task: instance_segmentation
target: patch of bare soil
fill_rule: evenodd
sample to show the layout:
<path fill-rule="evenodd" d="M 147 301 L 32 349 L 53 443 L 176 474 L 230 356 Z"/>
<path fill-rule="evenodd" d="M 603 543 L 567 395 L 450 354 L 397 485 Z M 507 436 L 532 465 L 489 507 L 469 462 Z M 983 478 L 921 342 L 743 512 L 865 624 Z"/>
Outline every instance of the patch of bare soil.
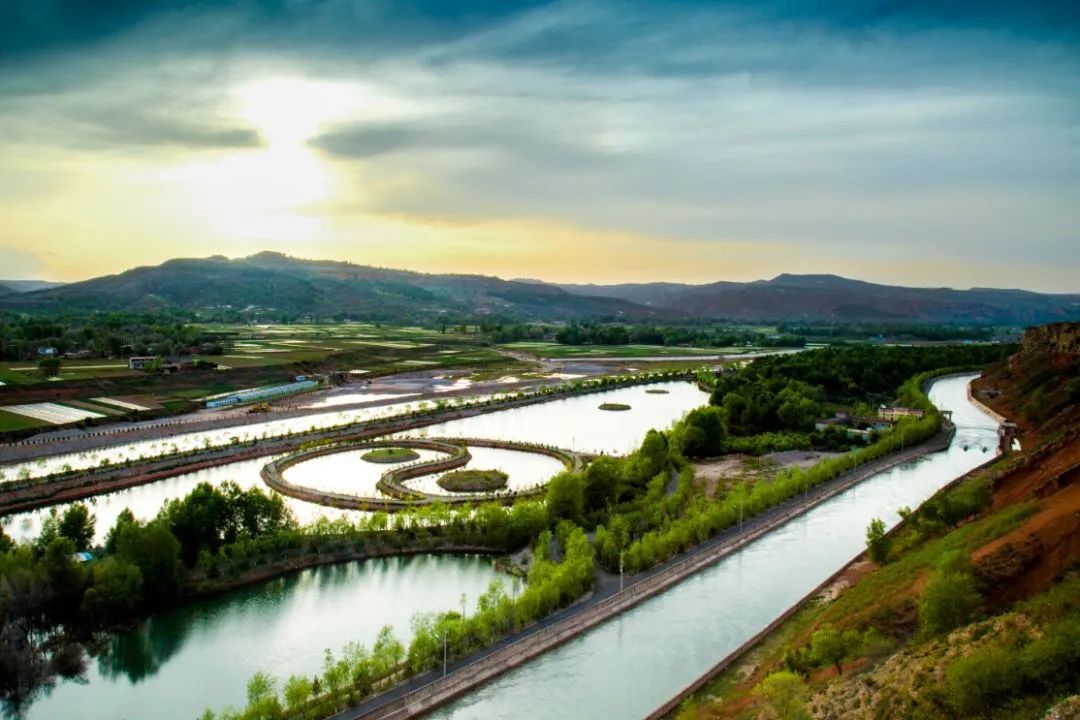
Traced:
<path fill-rule="evenodd" d="M 995 509 L 1008 506 L 1027 499 L 1042 499 L 1051 497 L 1063 488 L 1077 481 L 1077 474 L 1080 469 L 1080 438 L 1075 436 L 1044 452 L 1040 452 L 1026 459 L 1021 465 L 998 480 L 995 484 L 993 505 Z"/>
<path fill-rule="evenodd" d="M 1045 498 L 1039 511 L 1018 528 L 978 549 L 972 556 L 980 575 L 994 594 L 993 600 L 1002 604 L 1044 590 L 1080 557 L 1080 482 L 1080 471 L 1074 466 L 1069 473 L 1069 484 L 1063 489 Z"/>
<path fill-rule="evenodd" d="M 716 497 L 718 491 L 723 492 L 732 488 L 735 484 L 749 481 L 753 482 L 765 477 L 771 477 L 777 467 L 774 463 L 752 456 L 740 454 L 731 454 L 694 463 L 694 480 L 699 483 L 708 497 Z"/>

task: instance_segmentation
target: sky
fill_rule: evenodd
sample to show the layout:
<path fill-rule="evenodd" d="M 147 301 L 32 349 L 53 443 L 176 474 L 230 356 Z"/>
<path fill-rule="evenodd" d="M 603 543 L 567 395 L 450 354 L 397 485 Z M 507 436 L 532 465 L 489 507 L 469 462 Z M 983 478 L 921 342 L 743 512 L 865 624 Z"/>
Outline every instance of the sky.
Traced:
<path fill-rule="evenodd" d="M 5 0 L 0 5 L 0 277 L 77 280 L 179 257 L 243 256 L 263 251 L 433 272 L 468 272 L 573 282 L 754 280 L 789 273 L 827 272 L 878 282 L 919 286 L 1016 287 L 1055 292 L 1080 291 L 1080 3 L 842 0 L 731 2 L 372 0 L 109 0 Z"/>

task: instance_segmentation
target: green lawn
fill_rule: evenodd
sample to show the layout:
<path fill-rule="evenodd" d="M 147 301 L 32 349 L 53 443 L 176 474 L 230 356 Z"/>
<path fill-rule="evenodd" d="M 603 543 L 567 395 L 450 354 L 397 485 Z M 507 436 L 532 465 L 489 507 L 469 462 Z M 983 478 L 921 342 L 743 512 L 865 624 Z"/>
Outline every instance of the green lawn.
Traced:
<path fill-rule="evenodd" d="M 39 420 L 8 412 L 0 411 L 0 432 L 8 432 L 44 426 L 48 424 Z"/>

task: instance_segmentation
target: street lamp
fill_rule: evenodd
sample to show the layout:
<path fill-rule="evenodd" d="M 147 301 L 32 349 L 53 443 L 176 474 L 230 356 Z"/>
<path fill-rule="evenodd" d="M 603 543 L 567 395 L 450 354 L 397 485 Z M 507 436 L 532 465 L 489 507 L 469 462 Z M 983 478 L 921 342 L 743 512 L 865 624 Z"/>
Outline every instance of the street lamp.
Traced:
<path fill-rule="evenodd" d="M 443 638 L 443 650 L 444 648 L 443 657 L 443 677 L 445 678 L 447 674 L 448 656 L 448 631 L 444 631 Z"/>
<path fill-rule="evenodd" d="M 620 588 L 620 592 L 622 592 L 624 585 L 624 560 L 625 550 L 621 550 L 619 558 Z"/>

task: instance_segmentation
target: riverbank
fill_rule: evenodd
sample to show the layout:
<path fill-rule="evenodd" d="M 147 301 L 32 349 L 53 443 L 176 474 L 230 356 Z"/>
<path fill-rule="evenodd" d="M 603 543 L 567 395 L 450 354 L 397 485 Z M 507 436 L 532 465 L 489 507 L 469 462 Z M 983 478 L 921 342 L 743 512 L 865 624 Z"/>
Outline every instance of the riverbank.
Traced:
<path fill-rule="evenodd" d="M 673 717 L 683 703 L 742 659 L 766 642 L 795 615 L 821 597 L 843 577 L 858 573 L 858 566 L 867 561 L 867 553 L 862 551 L 795 603 L 790 606 L 774 620 L 735 650 L 722 658 L 713 666 L 648 715 L 644 720 L 662 720 Z M 947 492 L 998 461 L 1001 456 L 996 456 L 943 486 L 937 493 Z M 902 531 L 908 520 L 903 519 L 886 534 L 892 538 Z"/>
<path fill-rule="evenodd" d="M 756 719 L 776 698 L 755 688 L 786 683 L 799 688 L 807 718 L 923 716 L 1018 718 L 1054 717 L 1058 701 L 1075 691 L 1078 676 L 1075 652 L 1044 653 L 1045 643 L 1077 648 L 1064 629 L 1075 624 L 1079 492 L 1080 422 L 1075 399 L 1064 393 L 1044 403 L 1041 415 L 1015 401 L 1029 398 L 1040 386 L 1057 390 L 1076 377 L 1076 366 L 1037 355 L 1028 368 L 993 368 L 981 379 L 996 389 L 989 399 L 992 415 L 968 395 L 969 404 L 991 418 L 1006 418 L 1024 434 L 1024 450 L 1000 455 L 948 484 L 899 523 L 876 549 L 878 562 L 858 561 L 796 603 L 792 612 L 724 659 L 693 697 L 686 689 L 649 717 Z M 974 589 L 962 603 L 937 592 L 944 584 L 974 577 Z M 814 651 L 817 638 L 848 637 L 832 657 Z M 941 615 L 942 602 L 954 603 Z"/>

